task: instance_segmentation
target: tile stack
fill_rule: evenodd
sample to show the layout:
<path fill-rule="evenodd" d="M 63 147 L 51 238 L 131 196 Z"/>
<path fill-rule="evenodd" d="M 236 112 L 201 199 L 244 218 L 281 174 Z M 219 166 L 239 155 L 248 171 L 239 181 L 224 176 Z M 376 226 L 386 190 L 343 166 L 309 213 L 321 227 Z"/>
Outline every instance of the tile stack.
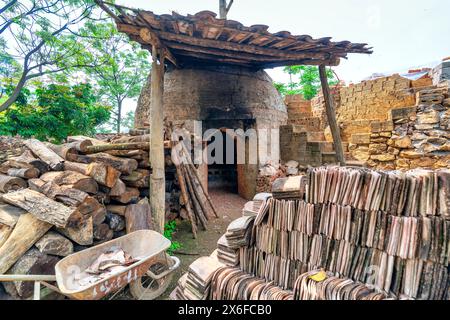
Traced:
<path fill-rule="evenodd" d="M 252 231 L 246 230 L 246 241 L 234 241 L 232 248 L 240 251 L 239 268 L 241 273 L 225 278 L 218 287 L 213 277 L 212 287 L 225 291 L 213 293 L 215 298 L 249 297 L 249 291 L 241 288 L 241 284 L 252 288 L 259 281 L 292 293 L 294 299 L 348 299 L 353 300 L 408 299 L 437 300 L 450 299 L 449 259 L 450 255 L 450 223 L 449 214 L 450 194 L 449 171 L 414 170 L 406 173 L 368 170 L 358 168 L 325 167 L 309 169 L 304 196 L 296 199 L 282 200 L 272 198 L 265 202 L 254 221 Z M 246 226 L 242 221 L 232 223 L 230 230 L 240 230 L 236 226 Z M 324 270 L 325 276 L 317 280 L 318 270 Z M 232 290 L 245 290 L 239 294 Z M 242 238 L 242 228 L 239 234 Z"/>
<path fill-rule="evenodd" d="M 203 257 L 196 260 L 189 268 L 184 286 L 183 295 L 189 300 L 206 300 L 209 295 L 209 291 L 211 283 L 211 280 L 216 271 L 223 266 L 216 258 L 210 257 Z M 182 289 L 183 283 L 181 287 Z"/>

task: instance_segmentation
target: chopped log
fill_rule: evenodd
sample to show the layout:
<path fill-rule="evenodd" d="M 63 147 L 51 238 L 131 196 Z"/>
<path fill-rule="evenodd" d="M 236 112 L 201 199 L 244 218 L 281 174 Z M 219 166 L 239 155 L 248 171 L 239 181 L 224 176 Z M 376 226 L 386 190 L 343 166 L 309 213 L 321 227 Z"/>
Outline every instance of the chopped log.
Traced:
<path fill-rule="evenodd" d="M 142 230 L 152 230 L 152 225 L 151 208 L 149 204 L 147 199 L 144 200 L 146 201 L 142 201 L 138 204 L 128 205 L 125 213 L 126 229 L 127 234 L 137 231 Z"/>
<path fill-rule="evenodd" d="M 95 226 L 94 229 L 94 239 L 103 242 L 109 241 L 109 240 L 113 239 L 114 235 L 114 232 L 110 229 L 108 224 L 100 224 L 99 226 Z"/>
<path fill-rule="evenodd" d="M 60 233 L 76 243 L 82 246 L 89 246 L 93 244 L 93 220 L 91 216 L 90 218 L 86 220 L 80 225 L 76 227 L 59 228 L 55 229 Z"/>
<path fill-rule="evenodd" d="M 26 181 L 20 178 L 7 176 L 5 175 L 0 174 L 0 192 L 4 192 L 5 193 L 18 190 L 23 189 L 27 187 L 27 185 Z"/>
<path fill-rule="evenodd" d="M 9 176 L 27 179 L 31 179 L 39 177 L 40 173 L 38 169 L 33 167 L 31 168 L 25 168 L 21 169 L 11 168 L 7 171 L 7 173 Z"/>
<path fill-rule="evenodd" d="M 85 139 L 87 140 L 80 140 L 71 142 L 66 144 L 67 148 L 71 148 L 79 152 L 85 153 L 87 151 L 88 147 L 92 146 L 93 144 L 92 140 L 91 140 Z"/>
<path fill-rule="evenodd" d="M 86 176 L 77 172 L 71 171 L 62 171 L 60 172 L 49 172 L 41 176 L 40 179 L 46 182 L 53 182 L 60 186 L 68 186 L 72 188 L 80 190 L 92 194 L 98 193 L 98 185 L 94 179 L 88 176 Z"/>
<path fill-rule="evenodd" d="M 3 201 L 23 209 L 30 213 L 40 220 L 51 224 L 63 228 L 69 225 L 77 225 L 81 223 L 82 217 L 77 211 L 76 208 L 71 208 L 66 206 L 47 197 L 43 194 L 30 189 L 25 189 L 5 194 L 2 197 Z"/>
<path fill-rule="evenodd" d="M 49 165 L 43 161 L 37 158 L 33 155 L 31 151 L 27 150 L 21 155 L 21 156 L 9 158 L 8 161 L 16 163 L 21 163 L 30 165 L 34 167 L 39 170 L 40 174 L 43 174 L 49 171 L 50 169 Z M 22 168 L 20 167 L 15 167 L 18 168 Z"/>
<path fill-rule="evenodd" d="M 64 159 L 67 159 L 68 154 L 78 154 L 77 150 L 74 148 L 64 144 L 60 145 L 55 145 L 51 143 L 47 142 L 44 142 L 44 143 L 47 147 L 53 151 L 59 156 Z"/>
<path fill-rule="evenodd" d="M 96 226 L 100 225 L 101 224 L 105 221 L 107 213 L 106 208 L 102 206 L 102 207 L 95 211 L 91 214 L 93 221 L 93 225 Z"/>
<path fill-rule="evenodd" d="M 106 186 L 110 188 L 114 187 L 118 180 L 121 174 L 122 173 L 111 166 L 104 164 L 95 163 L 91 163 L 87 168 L 87 175 L 91 177 L 96 181 L 102 185 Z"/>
<path fill-rule="evenodd" d="M 51 199 L 56 200 L 68 206 L 76 207 L 80 214 L 84 216 L 88 215 L 97 210 L 102 208 L 101 204 L 94 198 L 90 196 L 85 192 L 65 186 L 59 186 L 52 181 L 46 182 L 40 179 L 32 179 L 28 182 L 31 189 L 41 193 L 45 195 Z"/>
<path fill-rule="evenodd" d="M 150 129 L 148 128 L 134 128 L 136 129 L 131 129 L 129 130 L 129 134 L 132 136 L 136 136 L 149 135 L 150 133 Z"/>
<path fill-rule="evenodd" d="M 18 221 L 21 215 L 27 213 L 23 209 L 13 206 L 6 204 L 0 204 L 0 223 L 9 227 L 14 228 Z"/>
<path fill-rule="evenodd" d="M 8 274 L 25 275 L 54 275 L 55 271 L 54 272 L 55 265 L 59 262 L 59 258 L 41 253 L 37 249 L 33 248 L 20 258 L 8 272 Z M 34 282 L 19 281 L 15 281 L 5 286 L 6 291 L 13 295 L 16 294 L 24 300 L 33 296 L 34 288 Z M 16 292 L 11 292 L 12 289 Z"/>
<path fill-rule="evenodd" d="M 122 176 L 121 178 L 127 186 L 137 188 L 148 188 L 150 185 L 150 171 L 148 170 L 142 169 L 138 169 L 135 171 L 130 175 Z"/>
<path fill-rule="evenodd" d="M 112 143 L 116 144 L 125 143 L 142 143 L 142 142 L 146 143 L 150 143 L 150 134 L 145 134 L 147 135 L 133 136 L 128 136 L 122 137 L 118 139 L 113 140 Z"/>
<path fill-rule="evenodd" d="M 129 204 L 135 202 L 137 202 L 139 199 L 140 194 L 139 189 L 135 188 L 129 188 L 127 187 L 125 192 L 118 196 L 112 196 L 112 199 L 120 203 L 125 204 Z"/>
<path fill-rule="evenodd" d="M 94 195 L 92 195 L 100 204 L 105 205 L 109 204 L 111 201 L 109 194 L 106 193 L 102 191 L 100 191 Z"/>
<path fill-rule="evenodd" d="M 129 174 L 138 168 L 138 162 L 133 159 L 128 159 L 112 156 L 106 153 L 97 153 L 99 154 L 85 155 L 79 155 L 69 154 L 67 160 L 69 161 L 83 163 L 88 164 L 96 162 L 97 163 L 103 163 L 112 167 L 116 169 L 125 174 Z"/>
<path fill-rule="evenodd" d="M 52 225 L 38 219 L 31 214 L 27 213 L 21 215 L 13 231 L 6 242 L 0 248 L 0 274 L 3 274 L 11 268 L 17 261 L 21 257 L 46 233 L 49 231 Z"/>
<path fill-rule="evenodd" d="M 118 215 L 123 216 L 125 216 L 125 214 L 127 206 L 117 205 L 107 205 L 106 208 L 108 212 Z"/>
<path fill-rule="evenodd" d="M 125 220 L 122 216 L 108 212 L 107 214 L 106 221 L 110 228 L 112 230 L 115 232 L 119 232 L 123 230 L 125 230 L 126 226 Z"/>
<path fill-rule="evenodd" d="M 144 155 L 148 154 L 147 153 L 141 150 L 112 150 L 108 151 L 105 151 L 105 153 L 118 157 L 131 158 L 136 160 L 140 160 L 144 159 Z"/>
<path fill-rule="evenodd" d="M 63 168 L 64 159 L 58 155 L 50 149 L 43 143 L 38 140 L 34 139 L 30 139 L 25 141 L 24 142 L 25 146 L 29 148 L 36 156 L 47 164 L 48 164 L 50 168 L 56 171 L 62 170 Z"/>
<path fill-rule="evenodd" d="M 120 176 L 121 172 L 108 165 L 97 163 L 86 164 L 66 161 L 64 165 L 64 171 L 72 171 L 80 173 L 84 175 L 89 176 L 95 180 L 98 184 L 106 186 L 110 188 L 114 186 Z"/>
<path fill-rule="evenodd" d="M 114 150 L 134 150 L 138 149 L 143 150 L 149 150 L 149 143 L 145 142 L 141 142 L 139 143 L 122 143 L 110 144 L 96 145 L 88 147 L 87 148 L 86 153 L 89 154 L 101 153 L 102 152 Z"/>
<path fill-rule="evenodd" d="M 1 248 L 3 244 L 7 241 L 13 230 L 13 228 L 7 225 L 0 223 L 0 248 Z"/>
<path fill-rule="evenodd" d="M 92 144 L 93 145 L 105 144 L 105 142 L 97 139 L 84 136 L 70 136 L 67 138 L 67 142 L 69 143 L 78 142 L 90 141 Z"/>
<path fill-rule="evenodd" d="M 58 256 L 65 257 L 73 253 L 74 251 L 73 243 L 69 240 L 63 236 L 56 232 L 50 231 L 41 238 L 35 245 L 41 253 L 45 254 Z"/>
<path fill-rule="evenodd" d="M 119 196 L 126 192 L 127 187 L 126 186 L 124 182 L 120 179 L 119 178 L 116 182 L 116 183 L 110 190 L 109 194 L 111 197 L 118 196 Z"/>

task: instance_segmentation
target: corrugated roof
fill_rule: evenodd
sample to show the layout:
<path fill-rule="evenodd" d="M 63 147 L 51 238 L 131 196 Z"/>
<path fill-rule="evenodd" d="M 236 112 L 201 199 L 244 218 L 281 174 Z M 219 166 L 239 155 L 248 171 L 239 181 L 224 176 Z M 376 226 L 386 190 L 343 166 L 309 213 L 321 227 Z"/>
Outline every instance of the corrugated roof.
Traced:
<path fill-rule="evenodd" d="M 177 13 L 157 15 L 150 11 L 129 8 L 118 5 L 96 1 L 115 21 L 119 31 L 126 33 L 129 37 L 151 51 L 153 44 L 164 47 L 171 61 L 179 66 L 196 64 L 231 65 L 243 66 L 261 69 L 293 65 L 338 65 L 341 58 L 346 58 L 349 53 L 355 53 L 372 54 L 371 48 L 362 43 L 352 43 L 348 41 L 332 42 L 330 37 L 315 39 L 308 35 L 293 35 L 287 31 L 272 33 L 268 32 L 269 26 L 262 25 L 245 26 L 241 23 L 233 20 L 218 19 L 214 12 L 203 11 L 193 15 L 184 16 Z"/>

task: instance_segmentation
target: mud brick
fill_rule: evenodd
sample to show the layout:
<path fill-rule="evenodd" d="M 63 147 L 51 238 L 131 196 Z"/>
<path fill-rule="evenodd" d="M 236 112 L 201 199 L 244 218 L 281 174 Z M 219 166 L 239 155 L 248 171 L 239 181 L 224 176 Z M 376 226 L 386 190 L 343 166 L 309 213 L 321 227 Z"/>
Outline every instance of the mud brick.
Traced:
<path fill-rule="evenodd" d="M 392 121 L 387 121 L 383 122 L 372 122 L 371 125 L 371 132 L 376 133 L 382 132 L 393 131 L 394 129 L 394 125 Z"/>

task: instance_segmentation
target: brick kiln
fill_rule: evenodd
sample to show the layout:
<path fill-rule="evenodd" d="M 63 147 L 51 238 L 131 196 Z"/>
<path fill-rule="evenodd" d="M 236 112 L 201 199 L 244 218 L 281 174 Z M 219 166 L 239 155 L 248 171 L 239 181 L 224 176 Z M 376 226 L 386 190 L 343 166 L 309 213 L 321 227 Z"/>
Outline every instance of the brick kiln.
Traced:
<path fill-rule="evenodd" d="M 241 129 L 245 132 L 249 129 L 267 129 L 267 134 L 271 133 L 270 129 L 278 129 L 287 122 L 287 114 L 286 107 L 280 95 L 274 87 L 272 80 L 264 71 L 240 67 L 224 66 L 220 67 L 195 65 L 181 69 L 174 69 L 167 71 L 165 78 L 164 105 L 164 117 L 175 124 L 182 124 L 191 132 L 195 132 L 195 121 L 200 121 L 203 137 L 211 129 L 223 130 L 228 129 L 234 130 Z M 208 169 L 210 186 L 230 187 L 246 198 L 252 198 L 255 193 L 259 166 L 272 161 L 278 164 L 279 154 L 275 154 L 266 159 L 259 159 L 258 164 L 230 164 L 211 164 Z M 148 121 L 151 103 L 149 98 L 141 97 L 136 113 L 136 127 L 142 127 Z M 143 96 L 150 97 L 151 92 L 150 80 L 143 92 Z M 278 140 L 271 143 L 278 144 Z"/>

